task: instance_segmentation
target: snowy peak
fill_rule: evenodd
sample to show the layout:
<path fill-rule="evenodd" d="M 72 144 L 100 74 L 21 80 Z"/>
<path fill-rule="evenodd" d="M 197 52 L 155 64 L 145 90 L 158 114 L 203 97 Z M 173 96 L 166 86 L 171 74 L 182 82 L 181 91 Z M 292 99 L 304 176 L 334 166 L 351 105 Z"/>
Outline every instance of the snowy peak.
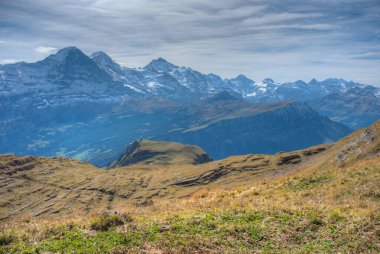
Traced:
<path fill-rule="evenodd" d="M 90 57 L 92 60 L 96 62 L 109 64 L 110 63 L 114 63 L 114 62 L 111 57 L 110 57 L 105 53 L 101 51 L 97 51 L 99 52 L 96 52 L 90 55 Z"/>
<path fill-rule="evenodd" d="M 334 78 L 329 78 L 321 82 L 323 83 L 334 84 L 342 83 L 346 83 L 348 82 L 342 79 Z"/>
<path fill-rule="evenodd" d="M 310 80 L 308 84 L 314 85 L 312 84 L 316 84 L 319 82 L 314 78 Z"/>
<path fill-rule="evenodd" d="M 274 80 L 270 78 L 267 78 L 258 83 L 255 83 L 256 87 L 258 87 L 259 90 L 261 90 L 261 92 L 265 92 L 269 89 L 271 91 L 267 91 L 273 93 L 275 89 L 277 89 L 280 85 L 280 84 L 275 82 Z"/>
<path fill-rule="evenodd" d="M 55 54 L 53 54 L 47 57 L 45 60 L 53 60 L 58 62 L 62 62 L 66 60 L 67 58 L 72 57 L 76 58 L 81 57 L 87 57 L 81 50 L 75 47 L 67 47 L 62 49 L 61 49 Z"/>
<path fill-rule="evenodd" d="M 268 78 L 264 79 L 261 83 L 263 84 L 267 84 L 267 85 L 271 84 L 275 84 L 274 80 L 270 78 Z"/>
<path fill-rule="evenodd" d="M 49 56 L 38 64 L 42 69 L 46 70 L 45 73 L 51 77 L 55 77 L 57 83 L 59 79 L 59 83 L 69 85 L 77 83 L 79 84 L 90 83 L 94 83 L 98 84 L 106 82 L 108 83 L 111 81 L 111 77 L 103 70 L 90 58 L 79 49 L 75 47 L 67 47 L 60 50 L 55 54 Z"/>
<path fill-rule="evenodd" d="M 68 46 L 70 47 L 66 47 L 59 50 L 58 51 L 56 54 L 59 55 L 67 54 L 66 55 L 70 53 L 72 54 L 72 53 L 76 54 L 74 53 L 82 53 L 83 55 L 83 52 L 78 48 L 74 46 Z"/>
<path fill-rule="evenodd" d="M 235 92 L 236 92 L 242 95 L 242 96 L 246 96 L 249 94 L 253 93 L 255 89 L 255 82 L 252 80 L 241 74 L 236 77 L 231 79 L 225 79 L 227 86 Z"/>
<path fill-rule="evenodd" d="M 234 80 L 245 83 L 253 83 L 255 82 L 244 75 L 242 74 L 240 74 L 233 79 Z"/>
<path fill-rule="evenodd" d="M 101 51 L 99 51 L 90 55 L 90 58 L 95 62 L 98 67 L 105 71 L 110 75 L 112 76 L 114 80 L 122 80 L 125 75 L 125 72 L 122 67 L 118 64 L 109 56 L 105 53 Z"/>
<path fill-rule="evenodd" d="M 144 67 L 144 69 L 152 71 L 163 72 L 169 72 L 179 67 L 175 65 L 160 57 L 160 58 L 152 60 L 149 64 Z"/>
<path fill-rule="evenodd" d="M 57 71 L 65 74 L 82 72 L 83 73 L 87 71 L 88 73 L 100 71 L 98 67 L 87 55 L 85 55 L 82 51 L 75 47 L 68 47 L 60 50 L 55 54 L 49 56 L 39 63 L 49 68 L 51 72 Z"/>

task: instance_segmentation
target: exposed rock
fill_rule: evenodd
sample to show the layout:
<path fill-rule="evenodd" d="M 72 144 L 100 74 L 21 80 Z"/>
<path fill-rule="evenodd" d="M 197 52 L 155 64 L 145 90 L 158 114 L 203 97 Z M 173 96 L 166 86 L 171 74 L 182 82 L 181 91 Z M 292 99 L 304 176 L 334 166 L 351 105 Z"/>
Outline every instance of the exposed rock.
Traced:
<path fill-rule="evenodd" d="M 301 156 L 297 154 L 293 154 L 295 155 L 289 155 L 284 157 L 280 157 L 277 163 L 277 165 L 290 164 L 296 164 L 300 162 L 301 162 Z"/>
<path fill-rule="evenodd" d="M 377 137 L 376 129 L 375 126 L 380 124 L 377 123 L 365 129 L 358 135 L 354 136 L 354 139 L 343 147 L 339 152 L 335 159 L 338 162 L 339 166 L 343 166 L 350 159 L 355 159 L 363 155 L 370 155 L 378 153 L 380 150 L 379 146 L 375 144 L 375 147 L 372 148 L 373 151 L 368 151 L 371 150 L 371 144 L 376 142 L 374 142 Z"/>

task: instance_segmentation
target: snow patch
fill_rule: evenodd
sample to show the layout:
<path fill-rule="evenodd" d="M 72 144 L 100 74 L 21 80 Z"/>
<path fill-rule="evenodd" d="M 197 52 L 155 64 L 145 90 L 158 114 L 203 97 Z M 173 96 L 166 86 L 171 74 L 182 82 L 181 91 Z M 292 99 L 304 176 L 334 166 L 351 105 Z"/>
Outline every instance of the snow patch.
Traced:
<path fill-rule="evenodd" d="M 251 93 L 250 93 L 245 96 L 249 97 L 253 97 L 257 95 L 257 93 L 255 92 Z"/>
<path fill-rule="evenodd" d="M 127 84 L 123 84 L 124 87 L 127 87 L 139 93 L 143 93 L 144 95 L 144 91 L 143 91 L 132 86 Z"/>
<path fill-rule="evenodd" d="M 156 82 L 151 82 L 153 81 L 149 82 L 148 81 L 147 85 L 149 88 L 153 88 L 162 87 L 162 85 Z"/>

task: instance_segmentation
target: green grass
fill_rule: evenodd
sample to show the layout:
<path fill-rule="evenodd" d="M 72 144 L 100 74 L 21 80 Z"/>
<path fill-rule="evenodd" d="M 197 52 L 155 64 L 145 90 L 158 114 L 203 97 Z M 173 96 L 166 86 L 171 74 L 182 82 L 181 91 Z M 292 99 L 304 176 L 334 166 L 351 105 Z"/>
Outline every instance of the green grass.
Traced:
<path fill-rule="evenodd" d="M 195 214 L 179 214 L 158 220 L 143 218 L 127 222 L 121 227 L 112 226 L 106 231 L 98 231 L 89 229 L 84 225 L 63 225 L 50 230 L 46 237 L 39 242 L 28 242 L 27 237 L 20 238 L 1 247 L 2 253 L 41 253 L 45 252 L 62 253 L 122 253 L 127 252 L 138 253 L 149 247 L 163 251 L 188 252 L 186 253 L 214 251 L 226 253 L 248 253 L 260 250 L 264 253 L 275 253 L 279 252 L 296 253 L 304 253 L 359 252 L 364 249 L 368 253 L 377 253 L 380 247 L 375 244 L 376 236 L 367 232 L 374 232 L 376 227 L 375 218 L 370 218 L 356 221 L 343 215 L 341 211 L 317 210 L 313 209 L 270 211 L 261 211 L 240 209 L 216 210 Z"/>
<path fill-rule="evenodd" d="M 91 223 L 91 229 L 101 231 L 106 231 L 112 228 L 123 225 L 127 222 L 131 222 L 132 218 L 126 214 L 118 215 L 120 214 L 104 214 L 100 216 L 93 219 Z"/>
<path fill-rule="evenodd" d="M 42 253 L 46 251 L 57 253 L 105 253 L 109 252 L 117 246 L 122 245 L 126 245 L 133 241 L 133 238 L 125 234 L 113 231 L 107 232 L 98 232 L 93 235 L 90 235 L 81 229 L 79 228 L 75 228 L 64 232 L 64 236 L 53 235 L 48 239 L 34 246 L 26 248 L 24 253 Z"/>
<path fill-rule="evenodd" d="M 291 181 L 288 182 L 287 187 L 289 189 L 293 191 L 299 191 L 312 189 L 316 187 L 318 187 L 324 184 L 325 183 L 332 181 L 334 178 L 331 174 L 327 173 L 324 173 L 320 174 L 316 174 L 311 177 L 298 179 L 296 178 Z"/>
<path fill-rule="evenodd" d="M 12 231 L 5 231 L 0 233 L 0 246 L 5 246 L 10 244 L 16 240 L 17 238 L 16 234 Z"/>

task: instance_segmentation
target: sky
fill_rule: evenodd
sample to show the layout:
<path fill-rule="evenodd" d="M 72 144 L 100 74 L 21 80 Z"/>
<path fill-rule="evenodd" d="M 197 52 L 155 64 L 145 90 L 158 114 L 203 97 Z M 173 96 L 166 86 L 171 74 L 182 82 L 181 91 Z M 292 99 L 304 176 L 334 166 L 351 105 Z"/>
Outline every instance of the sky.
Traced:
<path fill-rule="evenodd" d="M 155 58 L 162 57 L 177 65 L 190 67 L 204 73 L 214 73 L 228 79 L 242 73 L 256 81 L 269 77 L 278 82 L 301 80 L 309 81 L 313 78 L 320 80 L 333 77 L 380 86 L 380 0 L 256 0 L 78 0 L 0 0 L 0 65 L 21 61 L 32 62 L 40 60 L 62 48 L 69 46 L 77 46 L 87 55 L 100 50 L 105 52 L 121 65 L 129 67 L 142 67 Z"/>

